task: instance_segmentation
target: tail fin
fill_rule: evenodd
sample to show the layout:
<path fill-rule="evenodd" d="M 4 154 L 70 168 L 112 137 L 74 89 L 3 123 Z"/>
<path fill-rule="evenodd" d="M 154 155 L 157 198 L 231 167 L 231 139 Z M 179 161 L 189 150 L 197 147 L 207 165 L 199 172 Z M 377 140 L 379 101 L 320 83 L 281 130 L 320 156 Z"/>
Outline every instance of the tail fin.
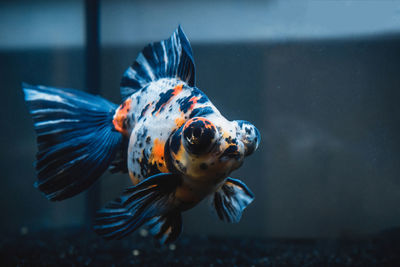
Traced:
<path fill-rule="evenodd" d="M 77 90 L 53 88 L 23 84 L 23 89 L 27 105 L 32 116 L 37 137 L 38 149 L 36 167 L 38 180 L 34 185 L 44 193 L 49 200 L 58 201 L 71 197 L 83 191 L 96 181 L 109 166 L 119 148 L 122 141 L 122 136 L 119 132 L 115 131 L 112 123 L 113 115 L 118 106 L 98 96 L 94 96 Z"/>
<path fill-rule="evenodd" d="M 156 81 L 162 78 L 177 78 L 185 82 L 190 86 L 195 86 L 195 68 L 192 49 L 188 40 L 181 27 L 179 26 L 169 39 L 163 41 L 150 44 L 144 48 L 135 61 L 125 72 L 122 78 L 120 86 L 122 99 L 125 99 L 137 90 L 141 89 L 151 82 Z"/>

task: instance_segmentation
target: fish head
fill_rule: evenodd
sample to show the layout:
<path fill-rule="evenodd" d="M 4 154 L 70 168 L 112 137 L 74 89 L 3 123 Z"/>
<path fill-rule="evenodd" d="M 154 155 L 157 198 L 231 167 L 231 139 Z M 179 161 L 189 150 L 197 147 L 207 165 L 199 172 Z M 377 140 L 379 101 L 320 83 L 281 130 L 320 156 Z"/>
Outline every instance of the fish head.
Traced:
<path fill-rule="evenodd" d="M 185 122 L 178 130 L 172 134 L 169 140 L 170 159 L 174 169 L 177 170 L 184 175 L 193 179 L 220 181 L 228 176 L 234 170 L 241 166 L 245 157 L 253 153 L 258 147 L 260 140 L 260 135 L 258 130 L 251 123 L 244 121 L 229 121 L 223 118 L 218 118 L 212 117 L 208 118 L 200 117 L 195 117 Z"/>

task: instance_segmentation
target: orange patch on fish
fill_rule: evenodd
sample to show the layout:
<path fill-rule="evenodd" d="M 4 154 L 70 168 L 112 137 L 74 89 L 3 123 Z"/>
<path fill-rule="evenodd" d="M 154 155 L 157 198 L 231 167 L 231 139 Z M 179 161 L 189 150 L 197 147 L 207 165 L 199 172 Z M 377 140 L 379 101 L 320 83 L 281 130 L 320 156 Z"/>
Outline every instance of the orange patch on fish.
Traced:
<path fill-rule="evenodd" d="M 174 89 L 173 95 L 175 96 L 176 95 L 180 92 L 182 91 L 183 85 L 184 84 L 181 84 L 177 85 Z"/>
<path fill-rule="evenodd" d="M 131 180 L 134 185 L 137 185 L 139 183 L 139 179 L 133 175 L 133 173 L 129 171 L 129 175 Z"/>
<path fill-rule="evenodd" d="M 127 129 L 126 128 L 126 122 L 127 116 L 130 110 L 132 99 L 128 98 L 130 99 L 128 99 L 118 107 L 113 118 L 113 124 L 116 130 L 124 135 L 127 135 L 128 133 Z"/>
<path fill-rule="evenodd" d="M 188 123 L 184 126 L 184 130 L 191 125 L 192 122 L 198 121 L 202 121 L 204 123 L 205 127 L 205 128 L 216 131 L 216 129 L 213 123 L 208 120 L 208 119 L 201 117 L 195 117 L 188 121 Z"/>
<path fill-rule="evenodd" d="M 160 141 L 157 137 L 154 141 L 153 145 L 152 152 L 149 159 L 152 164 L 156 165 L 159 170 L 164 173 L 165 173 L 169 172 L 165 162 L 164 153 L 165 142 L 164 141 Z"/>
<path fill-rule="evenodd" d="M 175 119 L 175 123 L 177 127 L 178 128 L 179 128 L 185 123 L 185 119 L 183 117 L 179 117 Z"/>
<path fill-rule="evenodd" d="M 192 110 L 194 106 L 200 98 L 201 97 L 194 96 L 188 101 L 191 102 L 191 105 L 188 110 Z"/>

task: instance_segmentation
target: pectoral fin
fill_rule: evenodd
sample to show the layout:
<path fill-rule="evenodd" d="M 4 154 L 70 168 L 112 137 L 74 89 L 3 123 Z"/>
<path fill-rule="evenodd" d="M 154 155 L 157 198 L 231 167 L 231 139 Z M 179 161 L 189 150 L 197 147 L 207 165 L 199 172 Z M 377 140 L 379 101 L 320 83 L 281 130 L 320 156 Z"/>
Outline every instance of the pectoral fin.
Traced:
<path fill-rule="evenodd" d="M 103 209 L 98 212 L 95 220 L 94 229 L 97 233 L 107 239 L 120 239 L 131 233 L 150 220 L 155 217 L 167 215 L 174 210 L 173 200 L 176 187 L 180 185 L 181 181 L 181 177 L 175 174 L 167 173 L 162 173 L 150 177 L 135 186 L 126 189 L 122 196 L 110 203 Z"/>
<path fill-rule="evenodd" d="M 217 212 L 218 217 L 222 220 L 226 222 L 235 223 L 239 222 L 243 211 L 253 200 L 254 196 L 253 194 L 244 183 L 239 180 L 231 178 L 228 178 L 221 188 L 216 192 L 215 192 L 212 200 L 212 204 Z"/>

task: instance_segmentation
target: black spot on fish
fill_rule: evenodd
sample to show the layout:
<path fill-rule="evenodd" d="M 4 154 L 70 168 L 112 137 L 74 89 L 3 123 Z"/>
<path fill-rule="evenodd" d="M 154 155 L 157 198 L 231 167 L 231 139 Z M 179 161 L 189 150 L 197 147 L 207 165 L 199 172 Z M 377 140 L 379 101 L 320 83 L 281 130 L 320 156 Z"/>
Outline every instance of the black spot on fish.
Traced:
<path fill-rule="evenodd" d="M 166 103 L 172 98 L 174 91 L 174 89 L 171 89 L 165 92 L 161 93 L 160 93 L 159 97 L 160 97 L 159 101 L 156 104 L 154 109 L 152 113 L 153 114 L 157 112 L 161 112 L 164 110 L 165 106 Z"/>
<path fill-rule="evenodd" d="M 170 144 L 170 140 L 168 139 L 164 147 L 165 163 L 166 168 L 167 166 L 168 172 L 175 173 L 179 173 L 179 172 L 173 163 L 173 160 L 171 155 Z M 163 160 L 163 157 L 162 158 Z"/>
<path fill-rule="evenodd" d="M 208 98 L 203 94 L 200 99 L 197 100 L 197 103 L 201 103 L 199 104 L 206 103 L 208 100 Z"/>
<path fill-rule="evenodd" d="M 235 138 L 231 139 L 233 138 L 230 136 L 226 138 L 225 137 L 225 141 L 229 144 L 237 144 L 237 139 Z"/>
<path fill-rule="evenodd" d="M 180 110 L 184 113 L 186 113 L 193 103 L 193 101 L 191 101 L 191 99 L 193 96 L 194 95 L 190 95 L 186 97 L 181 99 L 177 102 L 180 104 Z"/>
<path fill-rule="evenodd" d="M 203 108 L 199 108 L 193 109 L 189 116 L 189 118 L 198 117 L 204 117 L 206 115 L 214 113 L 214 112 L 211 107 L 201 107 Z"/>
<path fill-rule="evenodd" d="M 245 131 L 249 136 L 251 134 L 252 130 L 251 128 L 245 127 Z"/>
<path fill-rule="evenodd" d="M 142 133 L 140 136 L 141 139 L 144 139 L 147 134 L 148 131 L 147 128 L 143 128 Z"/>
<path fill-rule="evenodd" d="M 143 109 L 139 118 L 140 119 L 145 115 L 147 111 L 151 104 L 149 102 Z"/>
<path fill-rule="evenodd" d="M 147 176 L 147 177 L 150 176 L 160 173 L 159 168 L 158 170 L 157 164 L 150 164 L 148 169 Z"/>
<path fill-rule="evenodd" d="M 177 130 L 172 136 L 170 144 L 170 148 L 173 153 L 177 154 L 181 145 L 181 128 Z"/>
<path fill-rule="evenodd" d="M 224 152 L 220 157 L 220 159 L 226 157 L 236 159 L 240 159 L 240 153 L 238 151 L 238 147 L 235 145 L 230 145 Z"/>
<path fill-rule="evenodd" d="M 142 174 L 145 178 L 148 172 L 148 158 L 147 154 L 143 148 L 142 152 L 142 156 L 140 160 L 139 161 L 141 174 Z"/>

